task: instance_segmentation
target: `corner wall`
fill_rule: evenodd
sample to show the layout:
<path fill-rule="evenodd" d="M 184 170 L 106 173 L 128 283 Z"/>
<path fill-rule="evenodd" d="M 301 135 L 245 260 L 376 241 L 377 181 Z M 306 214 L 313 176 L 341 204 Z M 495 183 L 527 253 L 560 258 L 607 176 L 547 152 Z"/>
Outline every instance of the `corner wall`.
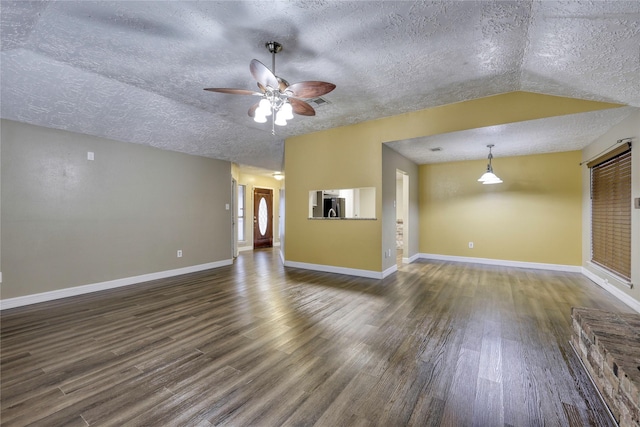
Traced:
<path fill-rule="evenodd" d="M 381 216 L 381 179 L 382 143 L 377 139 L 376 128 L 354 125 L 291 138 L 285 140 L 285 171 L 287 184 L 285 233 L 286 237 L 285 265 L 299 266 L 303 263 L 308 266 L 329 266 L 366 272 L 380 272 L 382 263 Z M 327 189 L 361 188 L 362 187 L 376 187 L 376 220 L 316 220 L 308 218 L 309 191 Z"/>
<path fill-rule="evenodd" d="M 404 157 L 387 146 L 383 144 L 382 153 L 382 207 L 383 211 L 382 220 L 383 248 L 390 248 L 392 256 L 387 258 L 383 258 L 383 272 L 396 264 L 396 225 L 395 220 L 397 216 L 396 211 L 399 205 L 396 201 L 397 188 L 396 175 L 396 170 L 400 169 L 408 175 L 409 183 L 408 218 L 403 219 L 410 233 L 405 233 L 404 237 L 408 242 L 409 253 L 403 253 L 403 258 L 411 258 L 418 255 L 420 230 L 419 217 L 419 169 L 418 165 Z"/>
<path fill-rule="evenodd" d="M 504 158 L 499 156 L 499 149 L 494 151 L 493 165 L 495 172 L 505 183 L 494 185 L 484 185 L 476 181 L 486 169 L 486 161 L 467 161 L 424 165 L 420 166 L 420 221 L 421 225 L 420 252 L 429 254 L 573 266 L 581 265 L 581 178 L 580 165 L 581 156 L 580 151 Z M 470 250 L 468 242 L 474 242 L 474 247 Z"/>
<path fill-rule="evenodd" d="M 165 151 L 142 145 L 125 143 L 11 121 L 2 120 L 1 242 L 3 282 L 0 286 L 3 300 L 132 277 L 231 260 L 231 213 L 224 205 L 231 203 L 231 175 L 229 162 Z M 94 153 L 95 161 L 86 159 L 89 151 Z M 183 251 L 182 258 L 176 257 L 179 249 Z"/>
<path fill-rule="evenodd" d="M 632 205 L 631 254 L 631 281 L 633 285 L 631 289 L 617 278 L 591 263 L 591 210 L 590 187 L 590 172 L 586 165 L 582 167 L 583 220 L 582 235 L 582 265 L 587 276 L 610 291 L 636 310 L 640 312 L 640 209 L 633 209 L 633 200 L 629 201 Z M 597 139 L 582 151 L 582 160 L 585 161 L 593 158 L 606 151 L 620 139 L 632 138 L 632 199 L 640 197 L 640 110 L 629 117 Z"/>

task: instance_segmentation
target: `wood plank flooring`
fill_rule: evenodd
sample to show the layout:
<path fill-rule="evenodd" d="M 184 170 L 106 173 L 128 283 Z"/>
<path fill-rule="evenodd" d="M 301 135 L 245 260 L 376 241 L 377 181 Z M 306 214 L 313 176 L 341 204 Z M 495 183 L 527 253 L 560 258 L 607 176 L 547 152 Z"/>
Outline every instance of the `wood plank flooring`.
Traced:
<path fill-rule="evenodd" d="M 283 268 L 276 251 L 262 250 L 242 254 L 232 266 L 5 311 L 1 315 L 1 426 L 138 426 L 284 426 L 612 426 L 607 413 L 569 345 L 572 306 L 594 307 L 620 312 L 631 310 L 580 274 L 434 261 L 413 262 L 383 281 Z"/>

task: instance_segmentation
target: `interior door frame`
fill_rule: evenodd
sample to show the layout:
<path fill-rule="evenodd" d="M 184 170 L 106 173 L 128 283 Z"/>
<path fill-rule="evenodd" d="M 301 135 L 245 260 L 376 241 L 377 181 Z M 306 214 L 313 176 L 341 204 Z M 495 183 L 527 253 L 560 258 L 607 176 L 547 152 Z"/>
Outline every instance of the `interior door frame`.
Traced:
<path fill-rule="evenodd" d="M 402 190 L 401 188 L 402 196 L 402 206 L 403 224 L 402 229 L 403 233 L 402 256 L 402 263 L 409 263 L 409 242 L 410 228 L 411 224 L 409 218 L 409 210 L 410 203 L 409 196 L 410 177 L 408 173 L 401 169 L 396 169 L 396 174 L 402 174 Z M 395 209 L 394 213 L 397 221 L 397 211 Z M 397 186 L 396 189 L 396 203 L 398 199 L 397 194 Z"/>
<path fill-rule="evenodd" d="M 238 184 L 236 179 L 232 177 L 231 188 L 231 209 L 232 243 L 232 257 L 235 258 L 238 256 L 238 243 L 237 216 L 237 212 Z"/>

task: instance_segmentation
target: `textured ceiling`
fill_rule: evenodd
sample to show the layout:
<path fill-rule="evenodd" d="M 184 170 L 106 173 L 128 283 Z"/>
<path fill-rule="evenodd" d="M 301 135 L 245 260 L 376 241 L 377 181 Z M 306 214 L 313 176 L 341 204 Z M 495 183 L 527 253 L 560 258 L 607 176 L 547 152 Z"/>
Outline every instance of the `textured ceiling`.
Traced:
<path fill-rule="evenodd" d="M 167 149 L 218 158 L 272 170 L 282 170 L 284 138 L 338 126 L 518 90 L 640 106 L 640 1 L 445 1 L 431 2 L 299 1 L 219 2 L 143 1 L 99 2 L 77 1 L 1 1 L 0 113 L 3 118 Z M 628 108 L 537 121 L 498 126 L 390 144 L 420 163 L 486 157 L 486 135 L 491 135 L 499 156 L 580 149 L 630 113 Z M 254 98 L 202 91 L 206 87 L 256 88 L 248 67 L 253 57 L 270 66 L 271 58 L 263 43 L 274 39 L 285 46 L 276 59 L 276 73 L 291 83 L 306 80 L 325 80 L 338 85 L 313 117 L 297 117 L 272 137 L 269 124 L 256 124 L 246 114 Z M 441 153 L 423 152 L 428 144 L 448 145 Z"/>

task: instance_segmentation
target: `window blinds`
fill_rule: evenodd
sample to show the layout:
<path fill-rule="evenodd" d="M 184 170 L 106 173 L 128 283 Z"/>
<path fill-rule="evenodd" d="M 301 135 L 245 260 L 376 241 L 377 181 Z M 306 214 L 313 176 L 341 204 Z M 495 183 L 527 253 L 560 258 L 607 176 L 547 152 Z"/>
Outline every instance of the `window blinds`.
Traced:
<path fill-rule="evenodd" d="M 591 231 L 592 235 L 592 261 L 606 269 L 629 281 L 631 276 L 631 145 L 625 143 L 626 147 L 621 147 L 587 164 L 591 169 L 592 221 Z"/>

